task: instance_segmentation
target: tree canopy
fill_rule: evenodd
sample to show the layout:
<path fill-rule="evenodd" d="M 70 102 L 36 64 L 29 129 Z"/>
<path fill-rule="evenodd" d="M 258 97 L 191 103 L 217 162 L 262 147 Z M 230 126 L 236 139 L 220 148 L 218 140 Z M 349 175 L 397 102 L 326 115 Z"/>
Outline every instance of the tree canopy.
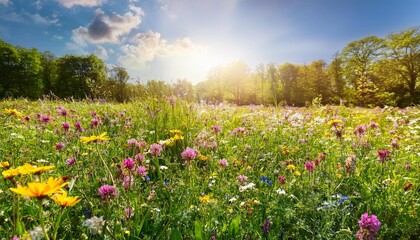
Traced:
<path fill-rule="evenodd" d="M 420 28 L 413 28 L 400 32 L 391 34 L 384 38 L 370 36 L 350 42 L 339 52 L 335 53 L 329 63 L 324 60 L 317 60 L 305 65 L 286 63 L 278 65 L 274 63 L 261 63 L 253 70 L 243 62 L 239 61 L 216 67 L 209 71 L 207 79 L 195 86 L 186 79 L 178 79 L 171 84 L 157 79 L 149 79 L 146 83 L 132 82 L 125 68 L 118 66 L 108 68 L 104 62 L 94 55 L 81 56 L 67 55 L 56 57 L 50 52 L 40 52 L 36 49 L 27 49 L 9 44 L 0 39 L 0 98 L 21 97 L 37 99 L 49 94 L 61 98 L 84 99 L 104 98 L 120 102 L 124 102 L 139 98 L 150 97 L 159 98 L 174 97 L 188 101 L 203 101 L 214 103 L 227 101 L 238 104 L 251 104 L 304 106 L 316 101 L 323 104 L 343 104 L 367 107 L 390 105 L 403 107 L 420 103 Z"/>

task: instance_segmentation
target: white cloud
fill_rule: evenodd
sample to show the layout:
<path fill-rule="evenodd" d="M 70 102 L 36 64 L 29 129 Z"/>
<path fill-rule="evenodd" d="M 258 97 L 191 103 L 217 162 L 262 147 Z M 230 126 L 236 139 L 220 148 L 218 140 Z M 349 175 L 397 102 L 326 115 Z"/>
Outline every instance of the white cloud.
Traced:
<path fill-rule="evenodd" d="M 86 55 L 89 53 L 86 51 L 80 46 L 72 42 L 66 42 L 65 47 L 66 45 L 66 49 L 73 51 L 75 54 L 82 55 Z"/>
<path fill-rule="evenodd" d="M 43 17 L 37 13 L 32 15 L 27 13 L 28 16 L 37 24 L 46 25 L 57 24 L 59 20 L 59 19 L 55 17 L 56 18 L 50 19 L 46 17 Z"/>
<path fill-rule="evenodd" d="M 67 8 L 70 8 L 74 6 L 90 7 L 101 6 L 104 2 L 105 4 L 106 0 L 58 0 L 58 2 L 62 5 Z"/>
<path fill-rule="evenodd" d="M 129 10 L 130 10 L 137 14 L 138 15 L 142 16 L 144 15 L 144 11 L 139 7 L 137 7 L 133 5 L 130 4 L 129 6 Z"/>
<path fill-rule="evenodd" d="M 37 2 L 36 0 L 34 4 L 35 6 L 38 10 L 42 9 L 43 5 L 43 2 L 41 0 L 37 0 Z"/>
<path fill-rule="evenodd" d="M 170 57 L 176 55 L 185 55 L 198 52 L 204 50 L 204 47 L 195 44 L 188 38 L 179 39 L 172 43 L 168 43 L 167 40 L 161 38 L 160 33 L 154 32 L 138 33 L 133 40 L 134 44 L 127 44 L 121 47 L 123 54 L 118 60 L 123 66 L 134 68 L 143 65 L 144 63 L 153 61 L 156 57 Z"/>
<path fill-rule="evenodd" d="M 7 6 L 11 3 L 10 0 L 0 0 L 0 4 L 5 5 L 3 6 Z"/>
<path fill-rule="evenodd" d="M 80 27 L 72 31 L 73 36 L 72 37 L 73 41 L 81 46 L 85 46 L 89 43 L 118 43 L 124 40 L 124 36 L 131 32 L 135 28 L 140 25 L 141 21 L 141 15 L 137 15 L 129 12 L 121 16 L 121 15 L 115 13 L 109 16 L 102 14 L 97 15 L 91 24 L 87 27 Z M 98 14 L 102 12 L 97 10 Z"/>
<path fill-rule="evenodd" d="M 105 48 L 101 46 L 97 46 L 96 51 L 95 49 L 94 54 L 103 60 L 107 60 L 109 56 L 108 57 L 108 52 Z"/>
<path fill-rule="evenodd" d="M 3 15 L 0 15 L 0 18 L 3 19 L 7 21 L 18 22 L 24 22 L 24 18 L 20 15 L 14 12 L 9 12 L 11 13 L 7 13 Z"/>
<path fill-rule="evenodd" d="M 65 38 L 63 36 L 55 35 L 54 34 L 53 38 L 58 40 L 62 40 Z"/>

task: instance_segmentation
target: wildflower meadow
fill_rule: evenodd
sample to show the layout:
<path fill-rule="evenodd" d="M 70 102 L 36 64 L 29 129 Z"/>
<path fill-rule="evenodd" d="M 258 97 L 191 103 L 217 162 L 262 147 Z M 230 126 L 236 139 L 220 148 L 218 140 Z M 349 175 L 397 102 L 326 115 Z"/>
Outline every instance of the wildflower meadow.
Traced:
<path fill-rule="evenodd" d="M 419 213 L 420 109 L 415 107 L 403 108 L 349 108 L 342 106 L 311 106 L 304 108 L 253 106 L 238 106 L 225 103 L 216 105 L 192 103 L 177 99 L 151 99 L 119 104 L 102 101 L 42 101 L 10 100 L 1 102 L 0 160 L 3 179 L 0 183 L 0 239 L 7 239 L 213 239 L 416 239 L 420 234 Z"/>

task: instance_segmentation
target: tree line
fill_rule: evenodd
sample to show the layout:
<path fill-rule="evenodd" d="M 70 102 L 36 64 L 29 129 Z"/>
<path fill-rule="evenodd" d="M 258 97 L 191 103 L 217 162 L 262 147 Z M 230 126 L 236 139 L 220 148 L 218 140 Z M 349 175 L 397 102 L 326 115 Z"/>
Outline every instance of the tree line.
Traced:
<path fill-rule="evenodd" d="M 351 42 L 333 56 L 330 63 L 318 59 L 307 65 L 287 63 L 277 65 L 273 63 L 260 64 L 253 70 L 243 62 L 239 61 L 213 68 L 209 73 L 206 80 L 195 85 L 184 79 L 179 79 L 172 83 L 156 80 L 149 80 L 146 84 L 129 82 L 130 76 L 123 67 L 116 66 L 108 68 L 102 60 L 93 55 L 84 56 L 68 55 L 56 58 L 51 52 L 39 52 L 35 49 L 28 49 L 8 44 L 0 39 L 0 97 L 24 97 L 34 99 L 50 96 L 61 98 L 86 99 L 104 98 L 121 102 L 147 97 L 163 98 L 169 96 L 174 96 L 189 101 L 203 101 L 214 103 L 227 101 L 237 104 L 251 104 L 305 106 L 315 101 L 322 104 L 341 104 L 368 107 L 389 105 L 402 107 L 420 104 L 420 28 L 413 28 L 397 33 L 393 33 L 384 38 L 371 36 Z"/>

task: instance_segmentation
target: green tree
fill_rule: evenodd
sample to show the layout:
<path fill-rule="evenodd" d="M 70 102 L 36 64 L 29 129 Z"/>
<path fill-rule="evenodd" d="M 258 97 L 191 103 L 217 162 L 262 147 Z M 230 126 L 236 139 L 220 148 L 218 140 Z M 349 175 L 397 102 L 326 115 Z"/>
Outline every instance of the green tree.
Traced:
<path fill-rule="evenodd" d="M 191 82 L 190 82 L 185 79 L 178 79 L 173 85 L 174 95 L 177 96 L 177 97 L 187 101 L 190 102 L 194 101 L 194 87 Z"/>
<path fill-rule="evenodd" d="M 334 103 L 341 103 L 344 98 L 344 94 L 346 85 L 345 80 L 343 76 L 342 61 L 337 52 L 336 54 L 334 54 L 332 62 L 329 65 L 327 71 L 328 76 L 330 79 L 332 86 L 332 93 L 331 102 Z"/>
<path fill-rule="evenodd" d="M 14 93 L 16 93 L 16 74 L 18 66 L 20 61 L 20 57 L 18 52 L 15 47 L 1 40 L 0 41 L 0 89 L 1 97 L 6 97 L 13 96 Z"/>
<path fill-rule="evenodd" d="M 45 94 L 49 94 L 53 91 L 53 87 L 55 83 L 56 77 L 57 79 L 56 72 L 57 74 L 56 63 L 56 59 L 55 55 L 51 52 L 50 51 L 46 51 L 46 52 L 41 53 L 41 65 L 43 70 L 42 71 L 42 77 L 44 89 L 43 93 Z"/>
<path fill-rule="evenodd" d="M 127 83 L 130 77 L 128 73 L 125 68 L 117 66 L 113 66 L 109 71 L 109 77 L 107 87 L 107 91 L 111 93 L 111 97 L 113 97 L 116 101 L 121 102 L 125 102 L 130 100 L 130 97 L 128 89 L 128 85 Z"/>
<path fill-rule="evenodd" d="M 389 67 L 401 77 L 401 85 L 408 94 L 408 95 L 402 97 L 403 105 L 414 104 L 420 103 L 420 92 L 419 88 L 420 76 L 420 28 L 413 28 L 399 33 L 391 34 L 387 37 L 386 42 L 388 48 L 387 55 L 390 58 L 395 60 Z"/>
<path fill-rule="evenodd" d="M 282 91 L 283 98 L 285 102 L 285 104 L 293 104 L 293 101 L 298 93 L 297 85 L 299 74 L 299 70 L 298 66 L 288 63 L 286 63 L 279 66 L 279 78 L 283 88 Z"/>
<path fill-rule="evenodd" d="M 27 97 L 34 99 L 41 97 L 43 93 L 42 72 L 41 60 L 41 56 L 36 49 L 27 49 L 19 47 L 17 49 L 20 59 L 19 63 L 17 67 L 16 78 L 14 79 L 17 84 L 17 91 L 16 96 L 20 96 Z"/>
<path fill-rule="evenodd" d="M 67 55 L 57 60 L 57 71 L 58 73 L 56 85 L 54 86 L 55 92 L 59 97 L 73 97 L 77 99 L 88 98 L 94 98 L 101 97 L 103 92 L 102 88 L 104 84 L 106 76 L 106 67 L 103 61 L 95 56 L 94 55 L 84 56 Z"/>
<path fill-rule="evenodd" d="M 377 87 L 375 84 L 375 73 L 373 70 L 376 63 L 382 58 L 383 58 L 384 40 L 375 36 L 371 36 L 350 43 L 344 48 L 341 54 L 341 57 L 343 61 L 343 74 L 347 82 L 346 82 L 351 88 L 353 92 L 348 92 L 348 96 L 352 97 L 348 100 L 361 106 L 366 106 L 369 104 L 374 104 L 374 99 L 363 99 L 367 96 L 366 92 L 360 92 L 363 91 L 376 91 Z M 359 86 L 359 84 L 363 84 L 363 86 Z"/>

